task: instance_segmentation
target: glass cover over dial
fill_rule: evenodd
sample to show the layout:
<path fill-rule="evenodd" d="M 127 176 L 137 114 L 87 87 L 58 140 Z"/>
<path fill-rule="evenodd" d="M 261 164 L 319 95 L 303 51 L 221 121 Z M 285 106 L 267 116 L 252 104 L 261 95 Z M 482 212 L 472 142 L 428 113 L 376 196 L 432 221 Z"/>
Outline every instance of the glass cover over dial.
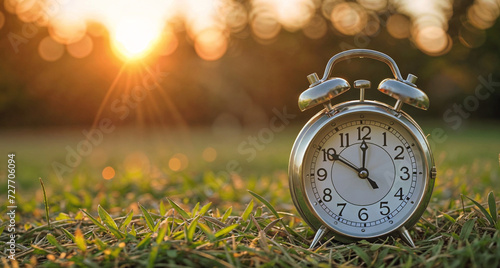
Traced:
<path fill-rule="evenodd" d="M 339 116 L 320 129 L 311 142 L 305 153 L 302 168 L 304 188 L 310 209 L 324 225 L 347 236 L 358 238 L 370 238 L 387 234 L 402 226 L 417 208 L 426 188 L 426 173 L 428 169 L 425 165 L 423 151 L 417 139 L 406 127 L 393 117 L 377 113 L 365 112 L 357 112 Z"/>

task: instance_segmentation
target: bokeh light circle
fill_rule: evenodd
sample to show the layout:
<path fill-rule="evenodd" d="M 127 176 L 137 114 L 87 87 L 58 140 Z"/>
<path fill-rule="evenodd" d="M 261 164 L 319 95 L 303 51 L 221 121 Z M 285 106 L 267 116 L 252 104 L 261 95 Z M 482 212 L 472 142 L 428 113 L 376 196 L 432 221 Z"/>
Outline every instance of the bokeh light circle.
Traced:
<path fill-rule="evenodd" d="M 84 36 L 84 37 L 77 42 L 73 43 L 67 45 L 67 50 L 70 55 L 76 58 L 82 58 L 86 57 L 92 52 L 93 46 L 93 42 L 91 38 L 87 35 Z"/>
<path fill-rule="evenodd" d="M 217 156 L 217 152 L 214 148 L 210 147 L 208 147 L 204 149 L 202 153 L 202 158 L 207 162 L 212 162 L 216 160 Z"/>
<path fill-rule="evenodd" d="M 116 174 L 115 170 L 110 166 L 106 166 L 102 171 L 102 177 L 106 180 L 110 180 L 114 178 Z"/>
<path fill-rule="evenodd" d="M 411 23 L 409 19 L 405 16 L 400 14 L 395 14 L 390 16 L 387 20 L 387 30 L 391 36 L 397 39 L 401 39 L 408 38 L 410 35 Z"/>
<path fill-rule="evenodd" d="M 57 42 L 49 36 L 47 36 L 41 40 L 38 47 L 38 51 L 41 58 L 47 61 L 55 61 L 59 59 L 63 56 L 64 52 L 64 46 L 61 44 Z"/>
<path fill-rule="evenodd" d="M 187 156 L 181 153 L 175 153 L 169 160 L 169 161 L 168 165 L 171 170 L 177 172 L 177 171 L 181 171 L 187 168 L 188 166 L 188 161 L 189 163 Z"/>
<path fill-rule="evenodd" d="M 367 22 L 367 15 L 365 10 L 357 4 L 352 2 L 346 2 L 335 5 L 332 11 L 330 18 L 334 27 L 341 33 L 345 35 L 354 35 L 362 31 L 365 26 Z"/>
<path fill-rule="evenodd" d="M 86 23 L 84 20 L 75 15 L 69 14 L 60 15 L 52 19 L 49 29 L 49 33 L 52 38 L 62 44 L 69 44 L 77 42 L 85 36 L 87 28 Z"/>
<path fill-rule="evenodd" d="M 198 55 L 203 59 L 208 61 L 212 61 L 217 60 L 222 57 L 225 53 L 227 49 L 228 45 L 228 41 L 224 34 L 220 30 L 216 29 L 207 29 L 197 34 L 195 41 L 195 49 Z"/>
<path fill-rule="evenodd" d="M 321 38 L 326 35 L 326 34 L 328 30 L 327 24 L 325 20 L 322 16 L 318 15 L 315 15 L 304 28 L 303 31 L 306 36 L 312 39 L 317 39 Z"/>
<path fill-rule="evenodd" d="M 434 56 L 442 55 L 449 51 L 451 47 L 451 39 L 449 35 L 441 28 L 437 26 L 428 26 L 420 29 L 417 31 L 415 38 L 416 43 L 420 50 L 421 50 L 427 54 Z"/>

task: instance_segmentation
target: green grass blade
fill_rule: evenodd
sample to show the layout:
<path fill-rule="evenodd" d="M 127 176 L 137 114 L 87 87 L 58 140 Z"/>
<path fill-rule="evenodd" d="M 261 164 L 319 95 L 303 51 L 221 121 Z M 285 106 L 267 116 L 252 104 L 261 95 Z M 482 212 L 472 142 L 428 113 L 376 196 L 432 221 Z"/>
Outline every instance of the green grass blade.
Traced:
<path fill-rule="evenodd" d="M 49 233 L 50 234 L 47 234 L 46 238 L 49 243 L 54 246 L 59 250 L 57 251 L 64 252 L 65 252 L 65 249 L 64 249 L 53 235 Z"/>
<path fill-rule="evenodd" d="M 454 218 L 449 215 L 445 213 L 441 214 L 443 215 L 443 217 L 449 221 L 454 224 L 456 221 Z"/>
<path fill-rule="evenodd" d="M 93 243 L 98 247 L 96 248 L 102 251 L 106 249 L 108 247 L 106 243 L 105 243 L 97 237 L 93 240 Z"/>
<path fill-rule="evenodd" d="M 118 229 L 118 227 L 116 224 L 116 223 L 105 209 L 103 209 L 99 204 L 98 207 L 98 212 L 99 216 L 106 226 L 111 227 L 115 229 Z"/>
<path fill-rule="evenodd" d="M 197 203 L 193 209 L 192 209 L 191 213 L 191 217 L 195 217 L 195 216 L 198 212 L 200 205 L 200 204 L 198 201 Z"/>
<path fill-rule="evenodd" d="M 188 213 L 177 204 L 173 201 L 171 199 L 167 198 L 167 199 L 170 204 L 174 209 L 175 210 L 185 219 L 189 219 L 190 217 Z"/>
<path fill-rule="evenodd" d="M 487 219 L 490 223 L 491 225 L 495 226 L 495 224 L 492 217 L 491 216 L 488 212 L 481 204 L 474 200 L 466 196 L 469 200 L 470 200 L 479 208 L 482 213 Z"/>
<path fill-rule="evenodd" d="M 99 216 L 104 223 L 108 228 L 109 230 L 115 237 L 120 238 L 124 238 L 125 236 L 119 231 L 115 221 L 112 218 L 107 212 L 107 211 L 103 209 L 99 204 L 98 207 L 98 212 Z"/>
<path fill-rule="evenodd" d="M 204 215 L 210 208 L 212 204 L 212 202 L 209 202 L 209 203 L 203 206 L 200 210 L 198 214 L 200 216 L 204 216 Z"/>
<path fill-rule="evenodd" d="M 64 233 L 71 241 L 75 242 L 75 238 L 73 234 L 72 234 L 64 228 L 61 228 L 61 229 Z"/>
<path fill-rule="evenodd" d="M 221 222 L 225 222 L 231 214 L 232 212 L 232 206 L 230 206 L 225 212 L 221 219 Z"/>
<path fill-rule="evenodd" d="M 488 195 L 488 204 L 491 217 L 492 215 L 492 220 L 496 223 L 498 220 L 498 216 L 496 204 L 495 197 L 493 191 L 491 191 Z"/>
<path fill-rule="evenodd" d="M 249 203 L 246 208 L 242 214 L 242 216 L 241 216 L 243 221 L 246 221 L 249 217 L 249 216 L 253 209 L 254 205 L 253 198 Z"/>
<path fill-rule="evenodd" d="M 187 232 L 186 237 L 189 242 L 192 242 L 194 238 L 195 231 L 197 226 L 197 224 L 199 217 L 196 217 L 189 225 L 187 228 Z"/>
<path fill-rule="evenodd" d="M 162 199 L 160 202 L 159 208 L 160 214 L 161 216 L 165 216 L 165 215 L 167 212 L 165 205 Z"/>
<path fill-rule="evenodd" d="M 213 242 L 215 239 L 216 238 L 214 234 L 210 228 L 207 225 L 200 222 L 197 223 L 197 224 L 200 229 L 204 232 L 210 242 Z"/>
<path fill-rule="evenodd" d="M 167 222 L 160 224 L 158 231 L 158 234 L 156 239 L 156 243 L 159 244 L 164 240 L 165 235 L 166 235 L 169 228 L 169 226 Z"/>
<path fill-rule="evenodd" d="M 279 214 L 278 213 L 270 203 L 265 199 L 261 196 L 254 192 L 250 190 L 247 191 L 256 198 L 266 206 L 273 214 L 276 218 L 280 218 Z"/>
<path fill-rule="evenodd" d="M 133 223 L 130 231 L 130 234 L 135 237 L 137 234 L 137 233 L 135 229 L 135 225 Z"/>
<path fill-rule="evenodd" d="M 143 214 L 143 216 L 149 229 L 153 232 L 154 232 L 155 228 L 154 220 L 153 219 L 148 211 L 140 204 L 138 204 Z"/>
<path fill-rule="evenodd" d="M 40 183 L 42 188 L 44 201 L 45 211 L 47 223 L 49 228 L 51 228 L 51 226 L 49 214 L 49 209 L 48 202 L 46 194 L 46 190 L 42 179 L 40 177 L 39 179 Z"/>
<path fill-rule="evenodd" d="M 157 257 L 159 248 L 158 246 L 154 246 L 151 251 L 149 255 L 147 268 L 153 268 Z"/>
<path fill-rule="evenodd" d="M 121 222 L 119 226 L 119 230 L 126 229 L 126 228 L 130 223 L 133 218 L 133 210 L 131 210 L 127 215 L 125 219 Z"/>
<path fill-rule="evenodd" d="M 235 228 L 239 226 L 239 224 L 235 224 L 228 226 L 222 229 L 215 233 L 215 237 L 218 238 L 225 235 L 230 232 L 234 230 Z"/>
<path fill-rule="evenodd" d="M 146 247 L 146 246 L 149 245 L 149 241 L 150 242 L 152 233 L 149 233 L 137 244 L 136 249 L 142 249 Z"/>
<path fill-rule="evenodd" d="M 461 232 L 459 237 L 460 237 L 461 240 L 467 240 L 469 237 L 474 227 L 474 226 L 476 219 L 470 219 L 472 220 L 468 220 L 465 224 L 463 224 Z"/>
<path fill-rule="evenodd" d="M 105 226 L 102 224 L 95 218 L 89 213 L 86 211 L 82 209 L 79 210 L 82 211 L 95 225 L 104 230 L 107 230 Z"/>
<path fill-rule="evenodd" d="M 365 263 L 367 266 L 371 264 L 372 261 L 368 254 L 361 248 L 357 246 L 354 245 L 350 247 L 355 251 L 356 255 L 360 257 Z"/>

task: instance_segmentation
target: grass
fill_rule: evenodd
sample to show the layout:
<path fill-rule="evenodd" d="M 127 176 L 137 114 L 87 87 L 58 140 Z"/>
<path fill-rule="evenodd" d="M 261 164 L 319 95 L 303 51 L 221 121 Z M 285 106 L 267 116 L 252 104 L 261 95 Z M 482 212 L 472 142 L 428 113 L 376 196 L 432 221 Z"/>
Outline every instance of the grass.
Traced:
<path fill-rule="evenodd" d="M 165 137 L 153 131 L 143 139 L 137 139 L 138 133 L 111 137 L 88 156 L 76 170 L 60 182 L 49 168 L 52 161 L 64 161 L 64 146 L 74 146 L 80 139 L 78 131 L 56 137 L 49 135 L 35 139 L 27 134 L 14 141 L 3 139 L 5 148 L 14 148 L 18 165 L 18 177 L 16 221 L 16 262 L 7 261 L 8 252 L 1 250 L 2 266 L 79 267 L 303 267 L 357 266 L 378 267 L 498 267 L 500 263 L 500 227 L 498 209 L 500 188 L 499 139 L 500 127 L 477 125 L 454 132 L 448 131 L 448 140 L 434 148 L 438 175 L 433 197 L 425 214 L 415 227 L 410 230 L 417 248 L 410 248 L 399 239 L 391 237 L 381 240 L 345 244 L 324 240 L 319 248 L 311 250 L 307 249 L 314 233 L 298 216 L 290 198 L 286 172 L 289 150 L 298 131 L 298 127 L 290 127 L 284 132 L 276 134 L 274 140 L 258 152 L 256 160 L 248 161 L 248 155 L 241 155 L 235 148 L 250 135 L 255 135 L 255 130 L 233 138 L 211 136 L 210 132 L 199 130 L 194 132 L 191 145 L 176 141 L 175 135 Z M 169 171 L 169 161 L 180 152 L 190 161 L 188 167 L 179 172 Z M 0 246 L 6 246 L 9 239 L 7 209 L 3 205 L 1 213 Z M 213 162 L 204 161 L 200 155 L 208 145 L 217 151 L 217 160 Z M 103 180 L 100 173 L 105 166 L 114 166 L 117 175 L 112 180 Z M 239 162 L 239 173 L 222 177 L 229 161 Z M 40 148 L 44 140 L 52 146 L 50 150 Z M 133 162 L 126 161 L 131 154 Z M 122 131 L 112 135 L 122 135 Z"/>

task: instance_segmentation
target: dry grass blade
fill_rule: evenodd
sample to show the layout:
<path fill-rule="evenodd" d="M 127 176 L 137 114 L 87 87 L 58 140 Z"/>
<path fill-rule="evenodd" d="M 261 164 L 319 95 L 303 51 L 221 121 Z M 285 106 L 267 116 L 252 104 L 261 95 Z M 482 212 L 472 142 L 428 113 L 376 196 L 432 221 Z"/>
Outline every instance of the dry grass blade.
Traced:
<path fill-rule="evenodd" d="M 74 236 L 75 240 L 74 241 L 78 248 L 83 252 L 85 252 L 87 248 L 87 245 L 84 237 L 80 228 L 77 228 Z"/>

